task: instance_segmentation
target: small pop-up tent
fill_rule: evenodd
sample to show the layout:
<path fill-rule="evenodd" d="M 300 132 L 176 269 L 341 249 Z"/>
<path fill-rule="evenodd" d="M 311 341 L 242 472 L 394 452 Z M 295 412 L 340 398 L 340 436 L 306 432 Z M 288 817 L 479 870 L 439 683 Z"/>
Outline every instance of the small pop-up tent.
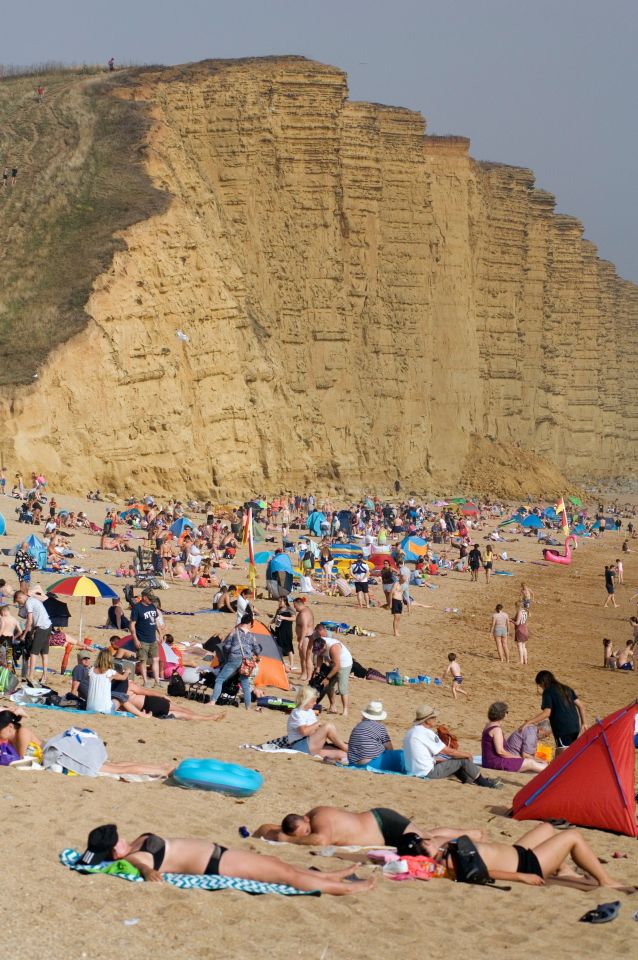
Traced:
<path fill-rule="evenodd" d="M 36 561 L 38 565 L 38 570 L 44 570 L 47 565 L 47 545 L 34 534 L 31 534 L 27 540 L 29 551 Z"/>
<path fill-rule="evenodd" d="M 638 705 L 638 700 L 595 723 L 543 771 L 535 776 L 513 799 L 512 816 L 519 820 L 540 820 L 563 819 L 577 825 L 612 831 L 638 838 L 638 827 L 636 819 L 635 786 L 634 726 Z"/>
<path fill-rule="evenodd" d="M 185 517 L 183 517 L 174 521 L 169 528 L 171 533 L 175 536 L 179 538 L 184 534 L 187 529 L 193 530 L 195 525 L 192 521 Z"/>
<path fill-rule="evenodd" d="M 326 524 L 326 518 L 324 513 L 320 511 L 314 511 L 307 516 L 306 527 L 310 532 L 316 536 L 321 536 L 322 532 L 322 524 Z"/>

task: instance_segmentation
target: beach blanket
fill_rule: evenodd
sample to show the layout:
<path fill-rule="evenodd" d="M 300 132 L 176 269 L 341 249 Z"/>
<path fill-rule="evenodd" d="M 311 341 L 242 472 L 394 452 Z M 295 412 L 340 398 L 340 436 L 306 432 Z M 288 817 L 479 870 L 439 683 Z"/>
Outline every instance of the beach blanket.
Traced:
<path fill-rule="evenodd" d="M 36 708 L 40 709 L 61 711 L 67 713 L 80 714 L 85 716 L 99 713 L 96 711 L 49 705 L 38 703 L 29 703 L 20 701 L 20 705 L 29 708 Z M 107 714 L 100 713 L 99 715 L 112 717 L 114 716 L 132 718 L 133 714 L 119 710 L 115 713 Z"/>
<path fill-rule="evenodd" d="M 321 896 L 320 891 L 301 891 L 291 886 L 223 876 L 179 874 L 175 873 L 162 873 L 163 881 L 180 889 L 198 889 L 209 890 L 232 889 L 251 894 L 275 893 L 286 896 L 300 895 Z M 121 860 L 92 867 L 79 863 L 81 855 L 76 849 L 68 848 L 60 852 L 60 862 L 65 866 L 78 872 L 111 876 L 134 882 L 144 882 L 143 878 L 138 870 L 126 861 Z"/>

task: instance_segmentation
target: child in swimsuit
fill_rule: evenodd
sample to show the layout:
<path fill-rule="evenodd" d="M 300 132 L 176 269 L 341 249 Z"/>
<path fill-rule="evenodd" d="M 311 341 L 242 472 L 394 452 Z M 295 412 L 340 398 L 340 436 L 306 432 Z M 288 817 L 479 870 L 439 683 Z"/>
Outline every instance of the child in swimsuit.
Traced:
<path fill-rule="evenodd" d="M 461 668 L 453 651 L 448 654 L 448 666 L 444 674 L 444 678 L 449 674 L 452 679 L 452 693 L 455 700 L 458 699 L 458 695 L 461 694 L 469 699 L 469 695 L 462 687 L 463 680 Z"/>

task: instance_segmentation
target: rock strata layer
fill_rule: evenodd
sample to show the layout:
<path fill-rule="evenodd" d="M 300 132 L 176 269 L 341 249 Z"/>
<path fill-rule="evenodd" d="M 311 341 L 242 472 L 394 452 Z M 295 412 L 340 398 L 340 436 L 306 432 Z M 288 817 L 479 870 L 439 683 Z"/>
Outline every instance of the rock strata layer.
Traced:
<path fill-rule="evenodd" d="M 611 264 L 600 261 L 577 219 L 555 214 L 553 197 L 536 188 L 532 171 L 472 160 L 466 138 L 426 136 L 423 116 L 407 109 L 348 101 L 345 73 L 298 57 L 211 63 L 134 74 L 117 95 L 146 103 L 152 120 L 146 163 L 156 185 L 173 196 L 167 211 L 124 231 L 125 248 L 94 284 L 86 330 L 54 352 L 34 386 L 2 392 L 4 458 L 22 469 L 43 468 L 62 486 L 94 485 L 110 490 L 188 491 L 221 499 L 285 489 L 389 490 L 398 477 L 404 489 L 450 491 L 453 486 L 552 494 L 565 484 L 561 472 L 574 480 L 623 475 L 635 460 L 637 431 L 638 288 L 618 277 Z"/>

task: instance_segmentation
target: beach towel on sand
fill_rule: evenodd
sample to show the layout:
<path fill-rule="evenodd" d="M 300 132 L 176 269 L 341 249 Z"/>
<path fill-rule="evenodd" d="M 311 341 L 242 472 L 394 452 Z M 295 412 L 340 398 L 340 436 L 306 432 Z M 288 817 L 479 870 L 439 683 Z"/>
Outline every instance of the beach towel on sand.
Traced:
<path fill-rule="evenodd" d="M 262 752 L 273 753 L 281 752 L 282 753 L 293 753 L 302 756 L 310 756 L 290 747 L 287 737 L 282 737 L 276 738 L 261 744 L 244 744 L 240 745 L 240 749 L 250 749 Z"/>
<path fill-rule="evenodd" d="M 208 890 L 233 889 L 252 894 L 274 893 L 286 896 L 300 895 L 321 896 L 320 891 L 302 891 L 290 886 L 216 875 L 196 875 L 169 873 L 162 873 L 163 881 L 180 889 L 199 889 Z M 118 877 L 132 882 L 144 882 L 143 878 L 138 870 L 125 860 L 121 860 L 92 867 L 79 863 L 81 853 L 69 847 L 60 853 L 60 860 L 63 865 L 79 872 L 95 874 L 95 873 Z"/>

